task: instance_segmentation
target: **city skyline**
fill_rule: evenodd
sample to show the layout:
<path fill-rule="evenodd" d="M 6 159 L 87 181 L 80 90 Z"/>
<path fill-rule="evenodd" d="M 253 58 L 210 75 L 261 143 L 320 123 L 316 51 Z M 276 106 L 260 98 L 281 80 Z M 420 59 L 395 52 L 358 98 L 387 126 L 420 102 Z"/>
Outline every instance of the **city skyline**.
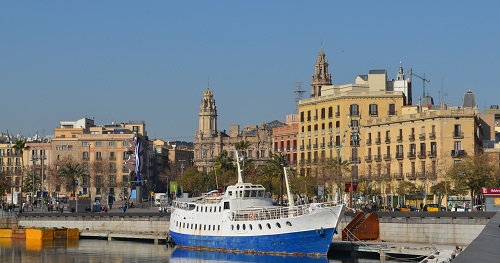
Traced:
<path fill-rule="evenodd" d="M 210 2 L 161 2 L 144 4 L 130 1 L 108 2 L 94 4 L 57 2 L 46 3 L 30 2 L 0 2 L 0 29 L 3 41 L 0 57 L 0 85 L 3 95 L 3 112 L 0 118 L 0 132 L 28 136 L 38 133 L 53 134 L 60 121 L 72 121 L 87 117 L 94 118 L 97 125 L 114 122 L 145 121 L 149 137 L 173 141 L 192 141 L 198 126 L 198 110 L 205 88 L 213 89 L 218 112 L 218 130 L 228 130 L 231 124 L 248 125 L 277 120 L 284 121 L 286 115 L 295 112 L 295 82 L 301 82 L 305 99 L 309 96 L 314 64 L 319 50 L 325 51 L 334 85 L 353 83 L 356 76 L 374 69 L 386 69 L 388 78 L 395 78 L 401 60 L 408 78 L 408 69 L 431 80 L 425 87 L 437 104 L 441 99 L 459 106 L 464 93 L 470 89 L 475 93 L 480 111 L 492 104 L 500 104 L 494 97 L 498 88 L 490 80 L 498 71 L 500 38 L 497 27 L 500 19 L 494 12 L 500 4 L 494 1 L 483 2 L 482 6 L 463 1 L 415 3 L 361 1 L 354 3 L 279 1 L 269 3 L 264 1 L 235 3 L 230 1 Z M 417 104 L 422 91 L 422 80 L 413 78 L 413 103 Z"/>

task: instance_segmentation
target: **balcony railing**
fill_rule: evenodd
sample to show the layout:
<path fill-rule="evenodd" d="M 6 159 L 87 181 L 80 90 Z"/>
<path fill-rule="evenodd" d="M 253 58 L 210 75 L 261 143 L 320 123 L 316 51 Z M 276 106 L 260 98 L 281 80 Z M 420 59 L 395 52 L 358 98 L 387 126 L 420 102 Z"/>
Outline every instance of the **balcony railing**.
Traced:
<path fill-rule="evenodd" d="M 410 134 L 409 136 L 409 140 L 412 141 L 416 140 L 415 139 L 415 135 L 414 134 Z"/>
<path fill-rule="evenodd" d="M 426 177 L 425 173 L 423 172 L 417 172 L 416 174 L 416 178 L 419 179 L 425 179 Z"/>
<path fill-rule="evenodd" d="M 425 133 L 421 133 L 419 136 L 420 141 L 421 140 L 425 140 L 426 136 L 425 137 Z"/>
<path fill-rule="evenodd" d="M 317 144 L 313 144 L 313 149 L 317 149 L 318 147 L 318 145 Z"/>
<path fill-rule="evenodd" d="M 381 138 L 376 138 L 375 141 L 375 143 L 379 145 L 380 143 L 381 145 Z"/>
<path fill-rule="evenodd" d="M 361 159 L 358 157 L 350 157 L 349 160 L 350 163 L 353 164 L 357 164 L 361 163 Z"/>
<path fill-rule="evenodd" d="M 402 142 L 402 136 L 397 136 L 397 142 Z"/>
<path fill-rule="evenodd" d="M 367 162 L 371 162 L 372 160 L 372 156 L 370 155 L 366 156 L 365 157 L 365 161 Z"/>
<path fill-rule="evenodd" d="M 388 144 L 391 142 L 390 137 L 386 137 L 385 139 L 385 143 Z"/>
<path fill-rule="evenodd" d="M 395 179 L 400 180 L 404 179 L 403 176 L 403 174 L 401 173 L 395 173 L 393 174 L 394 178 Z"/>
<path fill-rule="evenodd" d="M 465 150 L 452 150 L 451 152 L 451 156 L 455 158 L 463 157 L 467 155 L 466 154 Z"/>
<path fill-rule="evenodd" d="M 453 132 L 452 135 L 454 139 L 463 139 L 464 137 L 464 133 L 462 132 Z"/>
<path fill-rule="evenodd" d="M 340 117 L 340 112 L 335 112 L 335 117 Z"/>
<path fill-rule="evenodd" d="M 396 155 L 396 159 L 400 160 L 404 158 L 404 154 L 400 152 L 397 152 Z"/>
<path fill-rule="evenodd" d="M 366 145 L 371 145 L 372 141 L 370 138 L 368 139 L 366 139 Z"/>
<path fill-rule="evenodd" d="M 414 173 L 408 172 L 410 173 L 406 173 L 406 178 L 409 180 L 415 180 L 416 178 L 416 174 Z"/>
<path fill-rule="evenodd" d="M 435 158 L 437 155 L 436 151 L 428 151 L 428 157 L 433 158 Z"/>
<path fill-rule="evenodd" d="M 415 152 L 410 151 L 410 152 L 407 153 L 407 157 L 410 159 L 415 159 L 416 155 Z"/>
<path fill-rule="evenodd" d="M 426 173 L 427 179 L 437 179 L 437 174 L 434 172 L 430 172 L 432 173 Z"/>
<path fill-rule="evenodd" d="M 116 156 L 111 156 L 110 155 L 109 160 L 116 160 Z"/>
<path fill-rule="evenodd" d="M 374 161 L 376 161 L 380 162 L 382 158 L 381 155 L 374 155 Z"/>
<path fill-rule="evenodd" d="M 436 139 L 436 133 L 435 132 L 431 132 L 430 134 L 429 132 L 429 138 L 432 139 Z"/>
<path fill-rule="evenodd" d="M 391 116 L 398 114 L 396 113 L 398 112 L 394 110 L 390 110 L 389 112 L 388 110 L 388 115 Z"/>
<path fill-rule="evenodd" d="M 320 143 L 320 148 L 325 148 L 325 143 Z"/>
<path fill-rule="evenodd" d="M 418 153 L 418 158 L 422 159 L 426 158 L 426 152 L 424 151 L 422 151 Z"/>
<path fill-rule="evenodd" d="M 384 154 L 384 160 L 389 161 L 391 160 L 391 154 Z"/>

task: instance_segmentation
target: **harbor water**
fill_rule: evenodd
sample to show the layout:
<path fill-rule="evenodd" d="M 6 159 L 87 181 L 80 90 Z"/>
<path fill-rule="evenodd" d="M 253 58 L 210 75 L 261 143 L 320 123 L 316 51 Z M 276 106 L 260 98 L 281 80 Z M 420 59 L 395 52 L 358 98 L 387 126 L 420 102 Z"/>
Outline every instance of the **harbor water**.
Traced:
<path fill-rule="evenodd" d="M 75 240 L 49 240 L 45 241 L 4 238 L 0 238 L 0 262 L 27 263 L 48 263 L 57 262 L 88 263 L 111 262 L 115 263 L 124 262 L 132 262 L 136 263 L 147 262 L 180 262 L 184 263 L 197 262 L 201 263 L 216 262 L 250 262 L 299 263 L 311 262 L 315 263 L 350 262 L 372 263 L 381 262 L 379 258 L 352 258 L 348 255 L 343 257 L 336 256 L 332 258 L 318 258 L 283 256 L 257 255 L 226 253 L 186 250 L 167 245 L 158 245 L 146 243 L 129 241 L 113 241 L 89 239 Z"/>

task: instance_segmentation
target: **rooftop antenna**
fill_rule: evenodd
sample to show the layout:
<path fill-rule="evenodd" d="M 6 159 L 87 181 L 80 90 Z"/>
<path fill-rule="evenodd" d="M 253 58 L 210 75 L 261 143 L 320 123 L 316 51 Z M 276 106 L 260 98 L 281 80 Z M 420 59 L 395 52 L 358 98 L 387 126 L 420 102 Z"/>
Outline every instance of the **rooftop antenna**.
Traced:
<path fill-rule="evenodd" d="M 302 88 L 302 82 L 295 82 L 294 84 L 295 88 L 294 93 L 295 93 L 295 97 L 296 107 L 295 112 L 298 113 L 298 104 L 299 102 L 302 98 L 302 94 L 306 92 L 300 88 Z"/>

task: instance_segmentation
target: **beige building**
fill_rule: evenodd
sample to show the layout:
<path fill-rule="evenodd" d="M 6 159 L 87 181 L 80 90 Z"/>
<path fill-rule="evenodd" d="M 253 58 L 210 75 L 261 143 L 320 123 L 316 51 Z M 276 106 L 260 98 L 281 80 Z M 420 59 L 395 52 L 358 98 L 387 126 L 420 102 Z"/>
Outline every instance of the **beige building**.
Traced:
<path fill-rule="evenodd" d="M 299 101 L 299 131 L 298 135 L 299 153 L 299 171 L 302 176 L 321 176 L 325 171 L 325 161 L 330 158 L 340 158 L 350 162 L 350 173 L 343 176 L 342 185 L 337 182 L 332 182 L 337 191 L 344 188 L 344 183 L 356 182 L 368 185 L 385 197 L 394 195 L 399 182 L 406 180 L 414 183 L 428 194 L 431 186 L 441 180 L 445 167 L 465 156 L 476 153 L 481 144 L 481 135 L 477 107 L 445 107 L 437 109 L 432 105 L 421 106 L 411 104 L 411 79 L 405 77 L 401 64 L 395 79 L 388 79 L 386 70 L 370 70 L 367 75 L 358 75 L 353 84 L 337 85 L 328 85 L 317 80 L 331 80 L 324 57 L 324 52 L 320 52 L 313 77 L 311 98 Z"/>
<path fill-rule="evenodd" d="M 231 125 L 229 132 L 217 130 L 217 111 L 212 89 L 206 89 L 200 104 L 199 117 L 199 129 L 196 131 L 194 141 L 194 165 L 200 170 L 210 172 L 214 167 L 215 163 L 215 159 L 223 150 L 227 151 L 230 157 L 235 158 L 235 145 L 241 141 L 249 142 L 249 146 L 246 150 L 246 156 L 251 159 L 256 166 L 263 164 L 269 157 L 269 153 L 272 152 L 272 128 L 284 126 L 283 122 L 275 121 L 268 123 L 262 123 L 261 126 L 255 125 L 246 125 L 241 131 L 239 125 Z"/>
<path fill-rule="evenodd" d="M 295 170 L 297 169 L 297 162 L 298 158 L 297 154 L 298 150 L 297 138 L 299 127 L 298 118 L 298 114 L 291 114 L 286 116 L 286 125 L 280 127 L 274 128 L 272 134 L 274 149 L 274 153 L 280 152 L 284 154 L 289 167 Z"/>
<path fill-rule="evenodd" d="M 141 179 L 146 188 L 152 183 L 152 174 L 148 159 L 152 156 L 150 152 L 152 148 L 148 140 L 144 122 L 116 123 L 100 126 L 95 125 L 92 119 L 85 118 L 74 122 L 61 122 L 59 128 L 55 128 L 51 146 L 52 155 L 50 160 L 57 165 L 66 160 L 72 160 L 83 165 L 89 176 L 83 178 L 78 183 L 77 192 L 82 196 L 104 199 L 108 196 L 113 196 L 115 200 L 119 200 L 130 194 L 130 181 L 136 178 L 131 178 L 130 174 L 134 169 L 132 158 L 134 147 L 133 138 L 138 135 L 142 143 L 142 152 Z M 53 193 L 70 196 L 74 182 L 69 181 L 46 185 Z"/>

